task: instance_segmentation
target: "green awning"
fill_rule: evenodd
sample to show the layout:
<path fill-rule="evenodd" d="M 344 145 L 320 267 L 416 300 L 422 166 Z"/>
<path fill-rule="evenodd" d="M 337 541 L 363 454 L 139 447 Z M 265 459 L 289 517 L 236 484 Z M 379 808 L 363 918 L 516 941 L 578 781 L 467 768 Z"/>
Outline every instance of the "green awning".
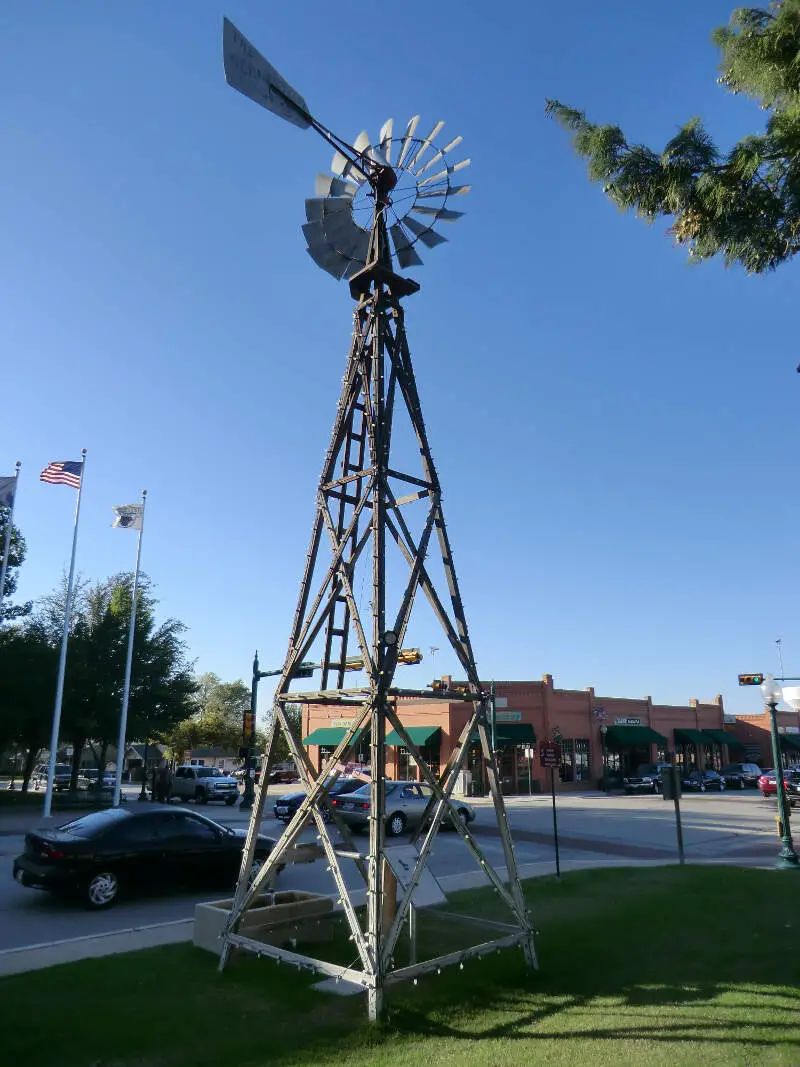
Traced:
<path fill-rule="evenodd" d="M 497 723 L 495 728 L 496 746 L 501 747 L 512 745 L 518 746 L 535 744 L 536 740 L 533 724 L 525 723 L 510 724 L 506 723 Z"/>
<path fill-rule="evenodd" d="M 680 743 L 689 744 L 699 744 L 704 745 L 712 743 L 712 739 L 705 732 L 693 729 L 679 729 L 675 728 L 674 735 L 676 744 Z"/>
<path fill-rule="evenodd" d="M 647 746 L 653 743 L 667 746 L 667 739 L 649 727 L 635 726 L 610 726 L 607 731 L 606 742 L 624 746 Z"/>
<path fill-rule="evenodd" d="M 782 734 L 780 737 L 781 742 L 786 748 L 800 749 L 800 735 L 794 734 Z"/>
<path fill-rule="evenodd" d="M 417 748 L 420 748 L 430 741 L 434 736 L 440 734 L 440 727 L 427 725 L 425 726 L 406 726 L 405 728 L 410 739 Z M 402 747 L 404 743 L 397 731 L 393 730 L 386 736 L 386 744 L 390 746 Z"/>
<path fill-rule="evenodd" d="M 495 725 L 495 743 L 498 748 L 513 745 L 530 745 L 535 744 L 536 740 L 533 724 L 523 723 L 511 723 L 500 722 Z M 469 739 L 470 744 L 478 743 L 479 737 L 477 727 Z M 492 739 L 491 723 L 487 723 L 487 728 L 490 744 Z"/>
<path fill-rule="evenodd" d="M 713 743 L 723 745 L 727 745 L 731 748 L 743 748 L 744 744 L 732 734 L 723 730 L 709 729 L 705 729 L 703 732 L 706 736 L 711 738 Z"/>
<path fill-rule="evenodd" d="M 319 728 L 315 730 L 309 735 L 303 738 L 303 745 L 309 745 L 331 747 L 335 748 L 343 740 L 349 729 L 342 727 L 329 727 L 327 728 Z M 357 744 L 360 738 L 361 731 L 356 733 L 353 744 Z"/>

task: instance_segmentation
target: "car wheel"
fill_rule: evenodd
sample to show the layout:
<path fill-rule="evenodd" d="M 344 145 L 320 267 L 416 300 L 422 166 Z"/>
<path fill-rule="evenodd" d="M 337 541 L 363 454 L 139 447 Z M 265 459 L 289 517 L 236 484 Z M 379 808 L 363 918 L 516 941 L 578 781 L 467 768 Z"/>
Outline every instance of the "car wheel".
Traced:
<path fill-rule="evenodd" d="M 633 792 L 631 788 L 626 787 L 624 791 L 625 795 L 632 795 L 632 791 Z"/>
<path fill-rule="evenodd" d="M 744 779 L 740 779 L 739 782 L 739 787 L 741 791 L 745 788 L 745 784 Z"/>
<path fill-rule="evenodd" d="M 387 822 L 387 831 L 389 836 L 396 837 L 402 835 L 406 827 L 406 821 L 405 817 L 402 813 L 398 812 L 390 816 Z"/>
<path fill-rule="evenodd" d="M 704 783 L 701 783 L 699 787 L 699 792 L 703 793 L 706 791 L 706 787 Z"/>
<path fill-rule="evenodd" d="M 720 792 L 724 791 L 726 787 L 724 781 L 720 781 L 719 786 L 719 790 Z"/>
<path fill-rule="evenodd" d="M 323 821 L 327 824 L 332 823 L 333 819 L 332 813 L 329 808 L 323 806 L 322 813 Z"/>
<path fill-rule="evenodd" d="M 198 788 L 195 793 L 195 799 L 196 803 L 200 804 L 204 804 L 208 803 L 208 797 L 204 789 Z"/>
<path fill-rule="evenodd" d="M 118 877 L 113 871 L 100 871 L 91 876 L 86 885 L 85 900 L 88 907 L 95 910 L 111 906 L 119 895 L 120 885 Z"/>
<path fill-rule="evenodd" d="M 226 806 L 231 806 L 235 804 L 238 798 L 236 796 L 226 797 L 225 802 Z"/>

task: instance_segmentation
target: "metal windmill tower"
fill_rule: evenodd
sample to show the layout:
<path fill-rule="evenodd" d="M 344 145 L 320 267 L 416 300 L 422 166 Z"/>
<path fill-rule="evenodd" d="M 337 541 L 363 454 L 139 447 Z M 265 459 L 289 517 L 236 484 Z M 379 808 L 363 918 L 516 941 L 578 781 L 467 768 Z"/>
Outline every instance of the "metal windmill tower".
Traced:
<path fill-rule="evenodd" d="M 412 118 L 401 137 L 393 138 L 392 121 L 385 123 L 376 144 L 363 132 L 351 147 L 312 116 L 304 100 L 226 19 L 224 25 L 224 68 L 229 85 L 296 126 L 315 129 L 336 149 L 331 174 L 318 176 L 315 197 L 306 201 L 307 224 L 303 226 L 311 258 L 336 278 L 347 278 L 355 305 L 352 340 L 332 433 L 317 491 L 317 509 L 289 645 L 276 695 L 267 751 L 251 817 L 236 894 L 223 939 L 220 967 L 225 966 L 232 948 L 247 949 L 361 985 L 367 992 L 370 1019 L 382 1016 L 384 987 L 499 948 L 520 945 L 530 966 L 536 966 L 533 929 L 524 901 L 488 729 L 488 700 L 476 668 L 441 504 L 441 488 L 430 450 L 406 336 L 402 300 L 420 287 L 394 270 L 421 263 L 415 246 L 433 247 L 446 239 L 433 227 L 460 217 L 447 203 L 470 188 L 451 184 L 451 177 L 470 163 L 448 161 L 460 137 L 439 148 L 433 142 L 444 123 L 437 123 L 426 137 L 416 137 L 418 117 Z M 443 819 L 451 821 L 509 909 L 509 922 L 494 924 L 491 939 L 443 956 L 395 967 L 395 946 Z M 239 931 L 244 914 L 306 825 L 313 820 L 350 929 L 358 966 L 345 967 L 252 939 Z M 397 688 L 394 677 L 416 595 L 421 589 L 464 671 L 469 687 L 460 695 L 472 711 L 441 774 L 432 774 L 397 713 L 398 698 L 437 699 L 436 691 Z M 397 911 L 385 907 L 385 780 L 387 724 L 396 731 L 433 792 L 423 829 L 417 834 L 418 858 Z M 508 872 L 507 884 L 492 868 L 450 799 L 473 735 L 479 736 Z M 308 793 L 267 861 L 254 873 L 255 844 L 265 805 L 267 773 L 279 729 L 284 733 Z M 369 731 L 371 779 L 368 852 L 364 855 L 328 800 L 326 785 L 363 731 Z M 353 716 L 343 739 L 317 774 L 285 709 L 288 702 L 345 706 Z M 291 693 L 291 680 L 318 649 L 322 676 L 319 690 Z M 356 863 L 366 886 L 366 918 L 362 921 L 345 880 L 343 862 Z M 363 684 L 346 688 L 344 679 L 354 657 L 363 666 Z M 401 422 L 412 445 L 403 452 L 397 441 Z M 364 585 L 369 591 L 369 610 L 362 608 Z"/>

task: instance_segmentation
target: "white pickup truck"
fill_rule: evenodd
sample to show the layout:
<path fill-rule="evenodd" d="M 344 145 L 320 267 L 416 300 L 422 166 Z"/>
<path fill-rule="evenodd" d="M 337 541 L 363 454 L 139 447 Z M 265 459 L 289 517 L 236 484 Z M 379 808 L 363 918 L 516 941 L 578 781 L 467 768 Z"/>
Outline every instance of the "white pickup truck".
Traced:
<path fill-rule="evenodd" d="M 178 767 L 175 771 L 169 794 L 184 800 L 194 799 L 198 803 L 206 803 L 213 800 L 223 801 L 230 806 L 234 804 L 239 796 L 239 787 L 235 778 L 225 775 L 219 768 L 202 766 L 187 765 Z"/>

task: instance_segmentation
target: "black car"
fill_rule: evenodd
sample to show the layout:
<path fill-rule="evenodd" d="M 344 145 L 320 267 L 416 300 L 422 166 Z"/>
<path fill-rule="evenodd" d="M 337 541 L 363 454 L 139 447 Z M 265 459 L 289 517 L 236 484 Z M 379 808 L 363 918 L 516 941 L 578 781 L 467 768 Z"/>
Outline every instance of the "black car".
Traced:
<path fill-rule="evenodd" d="M 175 807 L 148 805 L 146 811 L 115 808 L 93 812 L 57 828 L 43 828 L 26 834 L 24 852 L 14 860 L 13 876 L 22 886 L 77 894 L 90 909 L 110 907 L 123 892 L 170 890 L 176 886 L 209 885 L 232 888 L 237 881 L 246 831 L 224 826 L 198 813 Z M 275 845 L 274 839 L 258 836 L 255 857 L 260 866 Z"/>
<path fill-rule="evenodd" d="M 757 787 L 758 781 L 762 774 L 761 768 L 753 763 L 731 763 L 721 767 L 720 774 L 724 779 L 727 787 L 743 789 L 747 787 Z"/>
<path fill-rule="evenodd" d="M 794 807 L 800 805 L 800 775 L 791 775 L 785 778 L 785 791 L 790 807 Z"/>
<path fill-rule="evenodd" d="M 659 793 L 662 786 L 662 770 L 671 766 L 666 763 L 660 762 L 649 764 L 643 764 L 638 767 L 635 775 L 623 777 L 622 784 L 625 794 L 630 795 L 636 793 Z"/>
<path fill-rule="evenodd" d="M 704 792 L 715 789 L 721 792 L 726 789 L 725 779 L 715 771 L 711 770 L 701 771 L 695 770 L 686 775 L 682 780 L 682 789 L 685 791 L 691 791 Z"/>
<path fill-rule="evenodd" d="M 283 795 L 277 798 L 273 807 L 274 814 L 276 818 L 288 823 L 294 815 L 307 794 L 304 790 Z M 364 779 L 349 777 L 342 777 L 326 786 L 329 796 L 338 796 L 353 792 L 365 784 Z M 327 806 L 322 806 L 323 816 L 327 822 L 332 820 Z"/>

